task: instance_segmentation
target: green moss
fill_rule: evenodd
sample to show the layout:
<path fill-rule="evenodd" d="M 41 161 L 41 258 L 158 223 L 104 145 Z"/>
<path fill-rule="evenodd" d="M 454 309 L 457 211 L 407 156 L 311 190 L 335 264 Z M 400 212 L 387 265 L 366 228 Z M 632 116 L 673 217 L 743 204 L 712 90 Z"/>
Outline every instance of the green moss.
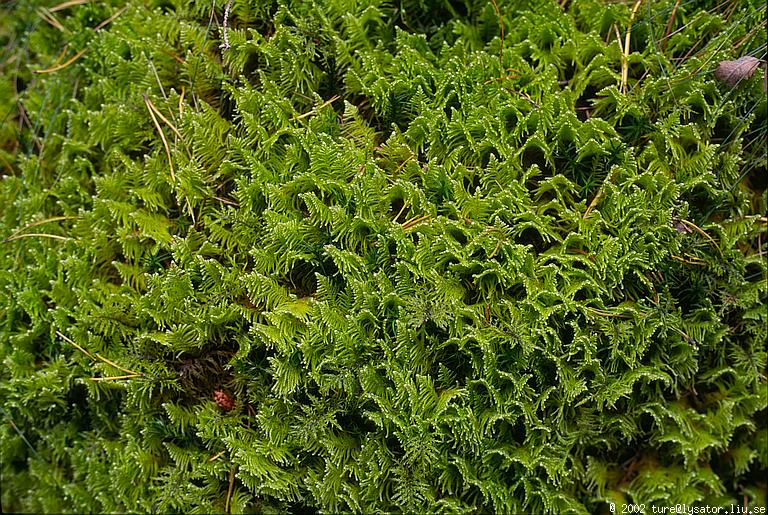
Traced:
<path fill-rule="evenodd" d="M 766 420 L 766 104 L 763 67 L 732 89 L 713 76 L 719 61 L 766 52 L 762 2 L 642 2 L 633 16 L 633 5 L 592 0 L 551 1 L 231 2 L 227 49 L 221 49 L 224 2 L 93 2 L 58 6 L 29 0 L 0 7 L 0 385 L 2 510 L 53 512 L 393 512 L 608 513 L 609 503 L 766 506 Z M 235 397 L 232 411 L 214 403 L 217 390 Z"/>

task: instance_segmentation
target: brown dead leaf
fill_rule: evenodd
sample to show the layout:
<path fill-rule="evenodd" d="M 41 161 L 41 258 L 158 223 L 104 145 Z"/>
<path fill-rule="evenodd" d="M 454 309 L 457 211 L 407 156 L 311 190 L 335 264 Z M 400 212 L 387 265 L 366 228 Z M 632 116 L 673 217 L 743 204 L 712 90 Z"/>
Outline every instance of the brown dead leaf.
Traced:
<path fill-rule="evenodd" d="M 738 59 L 721 61 L 715 71 L 715 76 L 721 81 L 731 88 L 735 87 L 742 81 L 751 77 L 762 61 L 752 56 L 744 56 Z"/>

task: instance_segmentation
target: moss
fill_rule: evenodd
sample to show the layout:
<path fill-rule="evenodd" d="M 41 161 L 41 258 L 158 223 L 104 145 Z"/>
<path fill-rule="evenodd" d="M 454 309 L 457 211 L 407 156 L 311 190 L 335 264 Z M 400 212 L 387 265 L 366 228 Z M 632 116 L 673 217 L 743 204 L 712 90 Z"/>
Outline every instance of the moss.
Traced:
<path fill-rule="evenodd" d="M 595 0 L 360 2 L 232 2 L 227 18 L 229 48 L 221 48 L 225 2 L 7 2 L 0 10 L 0 308 L 2 503 L 4 512 L 395 512 L 608 513 L 610 503 L 765 506 L 766 406 L 765 118 L 764 67 L 732 87 L 715 77 L 719 62 L 765 51 L 764 4 L 755 1 L 606 3 Z"/>

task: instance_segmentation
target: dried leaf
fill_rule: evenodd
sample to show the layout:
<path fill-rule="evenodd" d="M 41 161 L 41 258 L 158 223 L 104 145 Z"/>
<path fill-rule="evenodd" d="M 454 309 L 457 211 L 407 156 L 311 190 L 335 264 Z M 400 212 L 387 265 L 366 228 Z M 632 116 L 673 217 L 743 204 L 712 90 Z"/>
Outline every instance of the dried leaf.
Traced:
<path fill-rule="evenodd" d="M 736 60 L 732 60 L 721 61 L 715 71 L 715 76 L 731 88 L 735 87 L 742 81 L 750 78 L 760 64 L 761 60 L 751 56 L 744 56 Z"/>

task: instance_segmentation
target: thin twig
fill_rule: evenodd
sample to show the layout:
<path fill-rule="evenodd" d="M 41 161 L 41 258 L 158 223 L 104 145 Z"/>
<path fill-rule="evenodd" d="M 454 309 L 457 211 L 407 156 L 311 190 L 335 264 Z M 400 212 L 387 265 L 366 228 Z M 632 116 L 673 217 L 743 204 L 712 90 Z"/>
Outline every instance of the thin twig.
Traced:
<path fill-rule="evenodd" d="M 25 124 L 32 134 L 33 140 L 37 148 L 39 153 L 42 153 L 42 145 L 39 138 L 36 133 L 38 128 L 32 124 L 27 113 L 26 108 L 20 99 L 17 103 L 19 110 L 19 128 L 22 129 L 24 124 Z"/>
<path fill-rule="evenodd" d="M 515 90 L 511 90 L 519 96 L 526 100 L 532 105 L 536 108 L 539 109 L 541 106 L 530 97 L 531 96 L 526 93 L 521 91 Z"/>
<path fill-rule="evenodd" d="M 15 175 L 16 173 L 14 169 L 10 163 L 0 154 L 0 161 L 3 165 L 8 171 L 10 175 Z"/>
<path fill-rule="evenodd" d="M 162 82 L 159 77 L 157 70 L 152 61 L 145 53 L 144 56 L 148 63 L 152 71 L 160 90 L 163 97 L 167 102 L 167 96 L 163 87 Z"/>
<path fill-rule="evenodd" d="M 0 411 L 7 417 L 9 422 L 13 428 L 18 434 L 28 447 L 32 450 L 34 454 L 39 456 L 38 452 L 31 444 L 25 436 L 21 431 L 16 425 L 7 411 L 0 406 Z"/>

